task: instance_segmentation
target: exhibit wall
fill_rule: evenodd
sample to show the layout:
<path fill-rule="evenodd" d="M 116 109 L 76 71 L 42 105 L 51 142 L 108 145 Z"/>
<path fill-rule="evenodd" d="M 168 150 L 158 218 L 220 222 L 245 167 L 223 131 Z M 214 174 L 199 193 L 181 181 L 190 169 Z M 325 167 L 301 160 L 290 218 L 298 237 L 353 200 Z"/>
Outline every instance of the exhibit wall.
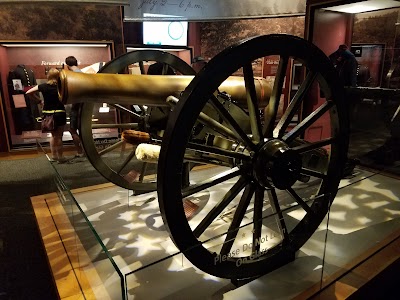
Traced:
<path fill-rule="evenodd" d="M 120 6 L 65 4 L 0 4 L 0 40 L 91 40 L 95 41 L 104 40 L 110 40 L 114 41 L 116 55 L 123 54 L 121 18 Z"/>
<path fill-rule="evenodd" d="M 201 54 L 207 61 L 223 50 L 243 39 L 258 35 L 278 33 L 285 33 L 303 37 L 304 35 L 304 16 L 298 17 L 269 18 L 261 19 L 235 20 L 226 21 L 204 22 L 200 23 L 201 50 Z"/>
<path fill-rule="evenodd" d="M 314 30 L 313 35 L 313 43 L 319 47 L 326 55 L 330 55 L 332 53 L 337 50 L 338 46 L 342 44 L 351 44 L 351 34 L 352 30 L 353 18 L 351 14 L 347 14 L 328 11 L 320 10 L 315 13 L 315 24 L 318 24 L 318 30 Z"/>

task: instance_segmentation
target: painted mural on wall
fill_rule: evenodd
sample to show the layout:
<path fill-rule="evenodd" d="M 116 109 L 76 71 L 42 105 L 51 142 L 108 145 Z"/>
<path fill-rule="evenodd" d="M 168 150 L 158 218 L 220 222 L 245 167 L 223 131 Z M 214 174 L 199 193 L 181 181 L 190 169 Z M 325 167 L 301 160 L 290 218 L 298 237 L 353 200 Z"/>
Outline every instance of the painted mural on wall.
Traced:
<path fill-rule="evenodd" d="M 45 4 L 0 4 L 0 40 L 107 40 L 113 40 L 116 48 L 116 52 L 122 53 L 121 21 L 120 8 L 116 6 L 97 5 Z"/>
<path fill-rule="evenodd" d="M 277 33 L 283 33 L 303 37 L 304 35 L 304 27 L 305 17 L 286 17 L 284 18 L 270 18 L 262 19 L 236 20 L 213 22 L 207 22 L 201 23 L 200 29 L 201 33 L 201 53 L 205 60 L 207 61 L 226 48 L 237 43 L 242 40 L 253 36 Z M 261 71 L 261 61 L 257 63 L 258 67 L 257 69 Z"/>
<path fill-rule="evenodd" d="M 376 45 L 383 44 L 385 48 L 383 61 L 383 65 L 381 79 L 381 86 L 386 86 L 386 76 L 393 64 L 400 63 L 400 38 L 396 24 L 400 14 L 400 9 L 389 9 L 387 10 L 357 14 L 354 21 L 352 42 L 359 44 L 371 44 L 369 45 L 378 44 Z"/>
<path fill-rule="evenodd" d="M 382 43 L 384 40 L 388 45 L 389 47 L 393 47 L 394 35 L 395 32 L 397 19 L 400 11 L 399 9 L 388 9 L 388 10 L 366 13 L 356 14 L 355 16 L 353 32 L 353 42 L 362 43 L 360 42 L 377 43 Z"/>

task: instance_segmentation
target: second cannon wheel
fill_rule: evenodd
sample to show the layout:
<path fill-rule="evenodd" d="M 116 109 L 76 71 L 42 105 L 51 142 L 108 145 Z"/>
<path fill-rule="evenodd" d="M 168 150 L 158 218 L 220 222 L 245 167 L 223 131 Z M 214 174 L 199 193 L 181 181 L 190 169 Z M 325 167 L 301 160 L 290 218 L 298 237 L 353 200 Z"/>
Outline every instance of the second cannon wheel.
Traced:
<path fill-rule="evenodd" d="M 151 108 L 139 108 L 134 102 L 130 106 L 104 103 L 95 104 L 88 102 L 82 104 L 81 113 L 81 123 L 80 132 L 82 143 L 88 159 L 97 171 L 109 181 L 121 187 L 132 190 L 136 193 L 152 191 L 156 189 L 155 177 L 156 173 L 156 164 L 147 165 L 137 160 L 135 156 L 135 145 L 126 144 L 121 138 L 123 130 L 136 130 L 148 133 L 164 128 L 149 128 L 149 119 L 150 109 L 159 114 L 159 109 L 155 107 Z M 137 50 L 122 55 L 105 64 L 98 72 L 116 74 L 125 73 L 128 67 L 135 65 L 140 74 L 148 74 L 148 65 L 156 63 L 162 67 L 159 71 L 158 75 L 167 75 L 171 70 L 177 74 L 186 75 L 194 75 L 195 71 L 184 61 L 178 57 L 167 52 L 156 50 Z M 97 111 L 105 104 L 110 110 L 103 121 L 97 120 L 94 115 L 103 115 Z M 113 138 L 104 138 L 109 132 L 114 132 Z M 143 177 L 146 173 L 150 179 L 146 181 Z M 167 99 L 159 99 L 161 103 Z"/>

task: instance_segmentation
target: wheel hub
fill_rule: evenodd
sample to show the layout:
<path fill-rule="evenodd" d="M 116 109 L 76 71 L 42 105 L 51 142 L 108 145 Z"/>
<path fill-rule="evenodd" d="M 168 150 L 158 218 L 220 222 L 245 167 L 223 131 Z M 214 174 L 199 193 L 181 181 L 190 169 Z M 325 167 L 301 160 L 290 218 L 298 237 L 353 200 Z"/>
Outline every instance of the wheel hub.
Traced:
<path fill-rule="evenodd" d="M 272 139 L 264 144 L 257 153 L 253 162 L 253 169 L 254 175 L 260 185 L 266 188 L 274 187 L 282 190 L 291 187 L 296 182 L 299 177 L 302 164 L 301 155 L 295 152 L 283 141 L 276 139 Z"/>

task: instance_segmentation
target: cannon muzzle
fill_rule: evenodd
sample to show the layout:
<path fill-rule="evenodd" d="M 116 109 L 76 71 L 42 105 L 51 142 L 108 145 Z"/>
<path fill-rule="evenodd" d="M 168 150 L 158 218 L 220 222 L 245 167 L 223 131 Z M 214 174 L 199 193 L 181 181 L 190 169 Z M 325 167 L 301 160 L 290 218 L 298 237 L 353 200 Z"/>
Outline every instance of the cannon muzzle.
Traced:
<path fill-rule="evenodd" d="M 167 106 L 166 99 L 169 96 L 179 97 L 179 95 L 189 84 L 194 76 L 172 75 L 142 75 L 120 74 L 109 74 L 105 73 L 89 74 L 63 70 L 60 72 L 59 85 L 59 95 L 60 99 L 64 104 L 68 104 L 84 102 L 111 103 L 144 105 L 151 106 Z M 228 93 L 239 106 L 247 107 L 246 91 L 243 77 L 236 76 L 232 76 L 223 82 L 219 89 L 219 91 Z M 263 107 L 267 105 L 271 91 L 271 86 L 269 82 L 262 78 L 256 78 L 254 79 L 259 106 Z"/>

